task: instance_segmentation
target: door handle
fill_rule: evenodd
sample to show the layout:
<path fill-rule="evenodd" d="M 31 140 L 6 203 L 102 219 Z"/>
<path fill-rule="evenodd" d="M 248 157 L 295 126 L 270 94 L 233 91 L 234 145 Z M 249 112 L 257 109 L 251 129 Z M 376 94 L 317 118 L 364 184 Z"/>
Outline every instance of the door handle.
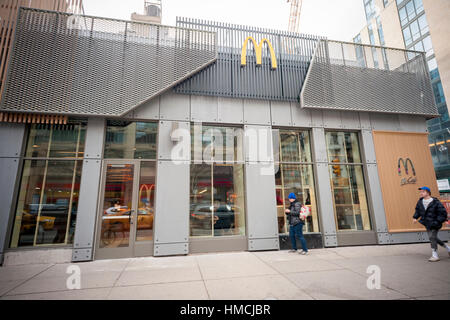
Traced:
<path fill-rule="evenodd" d="M 130 224 L 133 224 L 134 222 L 134 215 L 133 217 L 134 210 L 130 210 L 130 214 L 129 218 Z"/>

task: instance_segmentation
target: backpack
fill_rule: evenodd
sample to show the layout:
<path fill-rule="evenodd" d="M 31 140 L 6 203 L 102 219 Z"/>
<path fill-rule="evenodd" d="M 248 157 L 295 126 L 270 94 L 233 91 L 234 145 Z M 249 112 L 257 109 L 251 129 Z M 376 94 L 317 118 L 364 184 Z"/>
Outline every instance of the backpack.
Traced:
<path fill-rule="evenodd" d="M 300 217 L 302 220 L 306 220 L 306 219 L 309 215 L 310 217 L 311 211 L 310 207 L 308 207 L 302 204 L 301 210 L 300 213 Z"/>

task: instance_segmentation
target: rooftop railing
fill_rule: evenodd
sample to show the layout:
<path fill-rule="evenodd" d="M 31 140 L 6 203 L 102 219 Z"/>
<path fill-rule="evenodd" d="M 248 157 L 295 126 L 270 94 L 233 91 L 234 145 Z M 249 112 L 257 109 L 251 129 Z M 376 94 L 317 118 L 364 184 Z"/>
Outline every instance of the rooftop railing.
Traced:
<path fill-rule="evenodd" d="M 434 100 L 429 74 L 424 53 L 406 50 L 344 42 L 321 40 L 318 45 L 311 61 L 306 79 L 300 95 L 301 107 L 306 108 L 394 113 L 422 115 L 428 118 L 439 116 Z"/>

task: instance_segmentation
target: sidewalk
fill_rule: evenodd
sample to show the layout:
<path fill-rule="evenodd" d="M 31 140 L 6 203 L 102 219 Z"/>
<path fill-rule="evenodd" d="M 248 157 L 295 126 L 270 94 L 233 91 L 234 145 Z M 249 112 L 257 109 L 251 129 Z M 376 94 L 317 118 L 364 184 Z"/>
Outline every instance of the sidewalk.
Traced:
<path fill-rule="evenodd" d="M 81 290 L 68 290 L 66 284 L 67 279 L 70 275 L 66 273 L 69 264 L 35 264 L 0 267 L 0 299 L 445 299 L 450 300 L 450 259 L 445 249 L 439 248 L 441 262 L 431 263 L 427 261 L 430 255 L 430 245 L 425 244 L 331 248 L 310 250 L 309 255 L 305 256 L 284 251 L 250 252 L 239 252 L 189 255 L 188 256 L 107 260 L 73 264 L 81 268 Z M 370 275 L 366 272 L 368 265 L 377 265 L 381 271 L 381 289 L 368 290 L 366 283 L 367 279 Z"/>

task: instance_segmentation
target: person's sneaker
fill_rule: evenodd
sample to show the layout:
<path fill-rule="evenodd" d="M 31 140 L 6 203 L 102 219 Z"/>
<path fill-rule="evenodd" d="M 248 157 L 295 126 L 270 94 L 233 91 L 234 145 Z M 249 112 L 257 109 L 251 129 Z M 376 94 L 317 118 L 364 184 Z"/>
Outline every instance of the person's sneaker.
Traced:
<path fill-rule="evenodd" d="M 436 262 L 440 260 L 436 251 L 434 249 L 432 252 L 432 256 L 430 257 L 428 261 L 432 262 Z"/>
<path fill-rule="evenodd" d="M 292 249 L 288 251 L 290 253 L 294 253 L 298 251 L 296 250 Z"/>
<path fill-rule="evenodd" d="M 308 253 L 309 252 L 303 250 L 298 253 L 302 255 L 307 255 Z"/>
<path fill-rule="evenodd" d="M 435 262 L 440 261 L 439 257 L 438 257 L 433 256 L 429 258 L 428 261 L 431 262 Z"/>

